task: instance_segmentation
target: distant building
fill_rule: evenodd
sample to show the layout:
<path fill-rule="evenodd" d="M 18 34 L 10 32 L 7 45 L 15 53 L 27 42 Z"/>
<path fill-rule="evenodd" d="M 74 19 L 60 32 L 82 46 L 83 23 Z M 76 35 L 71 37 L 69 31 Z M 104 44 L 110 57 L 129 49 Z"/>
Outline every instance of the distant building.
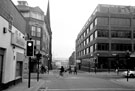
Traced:
<path fill-rule="evenodd" d="M 69 65 L 75 65 L 76 63 L 75 55 L 75 51 L 74 51 L 69 58 Z"/>
<path fill-rule="evenodd" d="M 89 69 L 89 64 L 91 64 L 91 66 L 96 63 L 98 68 L 104 68 L 108 69 L 120 67 L 118 68 L 126 68 L 128 63 L 130 66 L 129 68 L 134 68 L 135 62 L 134 63 L 132 59 L 129 63 L 127 62 L 126 57 L 127 50 L 131 51 L 132 53 L 135 49 L 135 7 L 133 6 L 125 6 L 113 5 L 109 5 L 99 4 L 90 17 L 78 35 L 76 41 L 76 58 L 79 60 L 81 60 L 81 66 L 84 67 L 88 67 Z"/>
<path fill-rule="evenodd" d="M 26 22 L 24 18 L 20 13 L 16 7 L 11 0 L 0 0 L 0 34 L 0 91 L 1 91 L 6 88 L 10 86 L 9 85 L 17 84 L 17 83 L 22 81 L 22 74 L 23 66 L 23 62 L 25 59 L 25 41 L 26 43 L 25 38 Z"/>

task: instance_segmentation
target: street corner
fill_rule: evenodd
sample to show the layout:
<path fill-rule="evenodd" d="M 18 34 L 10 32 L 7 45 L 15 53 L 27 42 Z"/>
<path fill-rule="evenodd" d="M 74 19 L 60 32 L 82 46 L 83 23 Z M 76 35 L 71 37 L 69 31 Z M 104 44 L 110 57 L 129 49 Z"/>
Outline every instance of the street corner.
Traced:
<path fill-rule="evenodd" d="M 30 91 L 38 91 L 40 87 L 43 87 L 41 86 L 45 84 L 45 81 L 43 80 L 39 80 L 39 82 L 38 82 L 32 87 Z"/>

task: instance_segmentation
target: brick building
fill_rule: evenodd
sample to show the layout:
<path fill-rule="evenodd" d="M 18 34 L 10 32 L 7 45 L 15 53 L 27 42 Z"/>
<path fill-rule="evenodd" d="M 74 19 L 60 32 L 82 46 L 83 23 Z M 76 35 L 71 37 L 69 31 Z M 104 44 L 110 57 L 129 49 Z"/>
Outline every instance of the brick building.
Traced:
<path fill-rule="evenodd" d="M 18 1 L 17 9 L 18 7 L 18 9 L 25 18 L 27 22 L 26 32 L 27 34 L 27 39 L 33 38 L 31 39 L 35 41 L 35 51 L 36 49 L 35 54 L 37 54 L 40 50 L 40 52 L 42 55 L 42 59 L 40 61 L 40 65 L 49 66 L 48 63 L 49 57 L 51 60 L 50 51 L 51 49 L 50 44 L 51 40 L 50 35 L 50 29 L 48 32 L 48 26 L 46 22 L 46 20 L 47 20 L 45 15 L 43 11 L 38 7 L 31 7 L 27 5 L 29 4 L 25 1 Z M 36 72 L 37 70 L 37 60 L 34 56 L 34 58 L 32 58 L 32 66 L 31 68 L 32 72 Z M 27 66 L 27 61 L 26 64 Z"/>

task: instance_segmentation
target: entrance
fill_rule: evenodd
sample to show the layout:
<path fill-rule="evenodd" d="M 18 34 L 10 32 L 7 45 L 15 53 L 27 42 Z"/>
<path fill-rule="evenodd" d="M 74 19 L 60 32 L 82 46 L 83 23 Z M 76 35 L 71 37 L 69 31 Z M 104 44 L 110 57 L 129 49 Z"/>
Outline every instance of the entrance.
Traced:
<path fill-rule="evenodd" d="M 0 91 L 2 88 L 2 80 L 3 68 L 3 63 L 4 53 L 4 49 L 1 49 L 0 47 Z"/>
<path fill-rule="evenodd" d="M 3 64 L 3 55 L 0 55 L 0 86 L 2 82 L 2 76 Z"/>

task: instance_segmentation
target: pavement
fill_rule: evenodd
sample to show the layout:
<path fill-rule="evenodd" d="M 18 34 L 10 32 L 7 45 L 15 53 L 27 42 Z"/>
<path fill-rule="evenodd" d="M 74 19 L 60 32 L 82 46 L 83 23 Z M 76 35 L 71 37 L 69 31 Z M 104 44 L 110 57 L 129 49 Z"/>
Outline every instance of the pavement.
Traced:
<path fill-rule="evenodd" d="M 90 72 L 92 73 L 88 73 L 92 76 L 93 76 L 97 77 L 95 76 L 107 78 L 111 77 L 111 81 L 116 82 L 114 83 L 119 84 L 131 87 L 135 88 L 135 78 L 128 78 L 128 81 L 127 78 L 122 76 L 120 71 L 118 75 L 116 72 L 97 72 L 95 75 L 95 72 Z M 114 78 L 113 79 L 113 77 L 114 77 Z"/>
<path fill-rule="evenodd" d="M 40 91 L 39 88 L 43 85 L 45 84 L 45 79 L 40 79 L 38 82 L 36 78 L 35 80 L 35 76 L 34 79 L 31 79 L 31 85 L 29 89 L 28 86 L 28 80 L 25 76 L 24 78 L 26 79 L 22 79 L 24 80 L 20 83 L 16 85 L 12 86 L 7 89 L 3 90 L 4 91 Z M 113 81 L 114 82 L 118 84 L 120 84 L 131 87 L 135 87 L 135 78 L 129 78 L 127 82 L 127 79 L 122 77 L 117 79 L 112 79 Z M 95 74 L 94 72 L 92 73 L 90 73 L 86 72 L 86 73 L 91 75 L 92 76 L 103 76 L 101 77 L 106 76 L 106 77 L 109 76 L 107 77 L 112 76 L 119 76 L 114 72 L 109 72 L 111 73 L 105 72 L 99 72 Z M 47 77 L 47 78 L 51 75 L 53 75 L 53 71 L 50 71 L 48 75 L 47 73 L 42 75 L 43 74 L 40 74 L 40 78 L 43 77 Z M 82 73 L 81 71 L 80 75 Z"/>
<path fill-rule="evenodd" d="M 45 78 L 46 80 L 48 76 L 49 78 L 49 74 L 50 75 L 54 74 L 51 72 L 50 71 L 48 75 L 48 73 L 42 74 L 39 75 L 39 81 L 37 81 L 37 74 L 35 73 L 31 73 L 30 87 L 29 89 L 28 86 L 28 75 L 24 75 L 23 78 L 22 82 L 18 84 L 12 86 L 4 90 L 1 91 L 40 91 L 38 89 L 44 84 L 45 84 Z M 44 78 L 44 79 L 40 79 L 43 78 Z"/>

